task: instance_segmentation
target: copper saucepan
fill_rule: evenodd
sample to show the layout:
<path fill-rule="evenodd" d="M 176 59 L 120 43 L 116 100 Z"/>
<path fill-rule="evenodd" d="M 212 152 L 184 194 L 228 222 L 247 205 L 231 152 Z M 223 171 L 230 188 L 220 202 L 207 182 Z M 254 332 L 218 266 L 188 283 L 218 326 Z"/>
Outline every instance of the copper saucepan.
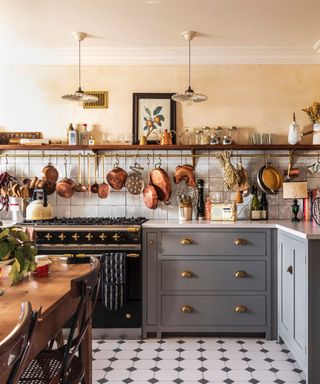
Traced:
<path fill-rule="evenodd" d="M 147 208 L 152 209 L 156 209 L 158 205 L 158 197 L 157 192 L 155 188 L 151 183 L 150 177 L 149 162 L 148 163 L 148 176 L 147 185 L 144 187 L 143 192 L 143 200 Z"/>
<path fill-rule="evenodd" d="M 59 177 L 59 175 L 58 171 L 53 165 L 50 160 L 49 161 L 48 165 L 43 168 L 42 171 L 42 180 L 43 178 L 44 182 L 48 182 L 51 184 L 56 183 Z"/>
<path fill-rule="evenodd" d="M 170 204 L 169 200 L 171 196 L 172 192 L 172 188 L 171 184 L 170 179 L 166 171 L 159 166 L 161 166 L 160 162 L 159 164 L 156 164 L 155 168 L 151 171 L 150 175 L 150 179 L 152 184 L 155 188 L 157 193 L 158 199 L 166 204 Z"/>
<path fill-rule="evenodd" d="M 119 161 L 117 159 L 112 170 L 108 172 L 107 176 L 107 180 L 109 184 L 112 188 L 116 190 L 120 190 L 124 187 L 127 176 L 127 172 L 125 170 L 118 166 L 119 165 Z"/>
<path fill-rule="evenodd" d="M 71 198 L 72 194 L 73 195 L 75 188 L 75 182 L 69 178 L 67 176 L 67 160 L 66 157 L 64 162 L 65 170 L 65 178 L 59 181 L 56 186 L 56 191 L 58 195 L 64 198 Z"/>

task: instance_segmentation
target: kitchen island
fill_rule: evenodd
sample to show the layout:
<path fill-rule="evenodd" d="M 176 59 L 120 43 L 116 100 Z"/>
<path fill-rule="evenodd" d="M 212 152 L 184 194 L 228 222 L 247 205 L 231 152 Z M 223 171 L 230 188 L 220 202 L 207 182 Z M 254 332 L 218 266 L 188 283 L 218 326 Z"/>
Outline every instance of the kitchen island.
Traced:
<path fill-rule="evenodd" d="M 143 334 L 156 333 L 158 337 L 167 332 L 192 333 L 196 332 L 231 333 L 264 333 L 267 339 L 278 339 L 284 341 L 307 376 L 307 383 L 315 384 L 320 382 L 320 331 L 319 327 L 320 321 L 320 229 L 315 223 L 309 222 L 292 223 L 291 221 L 265 221 L 208 222 L 204 221 L 181 222 L 174 220 L 150 220 L 143 225 L 144 273 L 143 310 Z"/>

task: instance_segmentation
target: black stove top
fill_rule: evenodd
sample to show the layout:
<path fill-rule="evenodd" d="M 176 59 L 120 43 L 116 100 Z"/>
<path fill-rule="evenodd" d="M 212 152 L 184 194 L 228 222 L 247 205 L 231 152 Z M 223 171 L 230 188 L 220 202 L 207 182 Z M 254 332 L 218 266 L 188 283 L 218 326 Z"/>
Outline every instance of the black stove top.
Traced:
<path fill-rule="evenodd" d="M 51 226 L 59 225 L 65 225 L 69 226 L 76 225 L 99 225 L 103 226 L 112 225 L 122 226 L 135 225 L 141 225 L 148 220 L 144 217 L 77 217 L 69 218 L 64 217 L 60 218 L 55 218 L 47 220 L 26 220 L 16 224 L 25 225 L 53 225 Z"/>

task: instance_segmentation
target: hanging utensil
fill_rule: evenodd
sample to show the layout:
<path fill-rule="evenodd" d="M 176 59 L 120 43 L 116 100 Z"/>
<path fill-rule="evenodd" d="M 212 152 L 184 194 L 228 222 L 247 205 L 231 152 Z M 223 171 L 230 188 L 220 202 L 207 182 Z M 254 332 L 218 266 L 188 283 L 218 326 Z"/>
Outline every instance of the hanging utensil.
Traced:
<path fill-rule="evenodd" d="M 94 159 L 94 184 L 91 185 L 91 192 L 95 194 L 98 193 L 98 189 L 99 185 L 97 181 L 97 158 L 95 154 Z"/>
<path fill-rule="evenodd" d="M 194 173 L 194 169 L 192 165 L 184 164 L 186 165 L 181 165 L 176 167 L 174 178 L 174 183 L 176 184 L 180 183 L 181 180 L 185 180 L 187 185 L 192 187 L 196 187 L 195 177 Z"/>
<path fill-rule="evenodd" d="M 67 161 L 66 156 L 64 159 L 65 175 L 64 179 L 63 179 L 57 183 L 56 187 L 56 191 L 58 194 L 60 196 L 64 198 L 71 198 L 72 194 L 73 195 L 75 187 L 75 182 L 69 178 L 67 176 Z"/>
<path fill-rule="evenodd" d="M 166 204 L 170 204 L 169 200 L 171 196 L 172 192 L 172 188 L 169 176 L 165 170 L 161 168 L 161 162 L 159 162 L 151 172 L 150 175 L 150 179 L 152 184 L 155 188 L 157 193 L 158 199 Z"/>
<path fill-rule="evenodd" d="M 108 184 L 104 182 L 105 174 L 105 155 L 103 155 L 102 160 L 102 183 L 99 184 L 98 189 L 98 197 L 102 199 L 106 199 L 108 196 L 110 188 Z"/>
<path fill-rule="evenodd" d="M 78 182 L 76 186 L 75 187 L 75 191 L 78 192 L 86 192 L 87 190 L 86 186 L 84 185 L 82 185 L 82 178 L 81 165 L 81 161 L 82 159 L 81 154 L 79 154 L 78 159 Z"/>
<path fill-rule="evenodd" d="M 150 173 L 150 160 L 147 156 L 147 164 L 148 168 L 147 177 L 147 184 L 143 190 L 143 200 L 147 208 L 148 208 L 153 210 L 157 208 L 158 204 L 158 198 L 157 193 L 155 187 L 151 184 Z"/>
<path fill-rule="evenodd" d="M 108 172 L 107 176 L 107 180 L 109 184 L 112 188 L 116 190 L 120 190 L 124 187 L 127 176 L 127 172 L 121 168 L 119 166 L 119 161 L 116 154 L 116 161 L 112 170 Z"/>
<path fill-rule="evenodd" d="M 136 195 L 140 194 L 143 190 L 145 185 L 142 175 L 143 169 L 137 161 L 136 161 L 133 166 L 130 166 L 130 168 L 133 172 L 129 173 L 129 174 L 126 179 L 125 183 L 125 187 L 126 187 L 129 193 Z"/>
<path fill-rule="evenodd" d="M 44 182 L 48 182 L 52 184 L 52 183 L 56 183 L 59 177 L 59 174 L 57 169 L 55 168 L 51 162 L 51 159 L 49 159 L 48 165 L 43 168 L 42 171 L 42 180 L 43 178 Z"/>
<path fill-rule="evenodd" d="M 88 153 L 87 158 L 87 190 L 89 195 L 91 195 L 91 170 L 90 166 L 91 168 L 90 160 L 90 156 Z"/>

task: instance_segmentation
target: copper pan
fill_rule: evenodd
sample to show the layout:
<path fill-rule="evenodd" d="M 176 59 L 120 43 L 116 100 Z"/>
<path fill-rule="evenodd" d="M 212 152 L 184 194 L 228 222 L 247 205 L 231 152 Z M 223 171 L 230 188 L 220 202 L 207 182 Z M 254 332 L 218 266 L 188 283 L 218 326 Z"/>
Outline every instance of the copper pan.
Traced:
<path fill-rule="evenodd" d="M 155 187 L 157 194 L 159 200 L 164 202 L 166 204 L 170 204 L 169 200 L 171 196 L 172 192 L 172 188 L 171 184 L 170 179 L 167 173 L 164 169 L 160 168 L 160 164 L 157 164 L 155 168 L 151 171 L 150 176 L 151 184 Z"/>

